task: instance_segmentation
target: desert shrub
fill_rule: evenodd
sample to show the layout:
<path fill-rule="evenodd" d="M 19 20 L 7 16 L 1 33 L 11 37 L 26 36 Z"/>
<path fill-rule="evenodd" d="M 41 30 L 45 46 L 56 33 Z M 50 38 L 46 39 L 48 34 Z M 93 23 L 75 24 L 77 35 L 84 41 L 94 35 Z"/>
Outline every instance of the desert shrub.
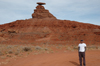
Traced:
<path fill-rule="evenodd" d="M 18 55 L 20 53 L 16 52 L 15 55 Z"/>
<path fill-rule="evenodd" d="M 30 51 L 31 51 L 31 48 L 29 47 L 24 47 L 23 49 L 25 52 Z"/>
<path fill-rule="evenodd" d="M 71 50 L 71 47 L 67 47 L 66 50 Z"/>
<path fill-rule="evenodd" d="M 15 55 L 17 55 L 21 52 L 17 51 L 16 50 Z"/>
<path fill-rule="evenodd" d="M 44 48 L 45 51 L 49 50 L 47 49 L 49 48 Z"/>
<path fill-rule="evenodd" d="M 78 46 L 74 46 L 73 49 L 78 50 Z"/>
<path fill-rule="evenodd" d="M 11 50 L 9 50 L 8 53 L 11 54 L 14 52 Z"/>
<path fill-rule="evenodd" d="M 7 57 L 13 57 L 11 55 L 7 54 Z"/>
<path fill-rule="evenodd" d="M 41 50 L 42 48 L 40 46 L 36 46 L 35 49 L 36 50 Z"/>

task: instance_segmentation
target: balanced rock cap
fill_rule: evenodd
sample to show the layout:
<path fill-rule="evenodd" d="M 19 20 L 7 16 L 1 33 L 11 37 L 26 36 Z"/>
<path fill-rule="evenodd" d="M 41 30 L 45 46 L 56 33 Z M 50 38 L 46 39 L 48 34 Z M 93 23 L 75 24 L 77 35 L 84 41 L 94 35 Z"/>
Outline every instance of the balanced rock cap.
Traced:
<path fill-rule="evenodd" d="M 37 2 L 38 5 L 45 5 L 47 3 Z"/>

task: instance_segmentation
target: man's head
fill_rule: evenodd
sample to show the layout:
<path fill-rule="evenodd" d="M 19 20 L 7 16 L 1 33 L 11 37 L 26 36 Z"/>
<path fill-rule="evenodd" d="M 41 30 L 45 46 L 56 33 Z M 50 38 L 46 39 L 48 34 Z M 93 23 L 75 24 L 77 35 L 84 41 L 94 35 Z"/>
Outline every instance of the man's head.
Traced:
<path fill-rule="evenodd" d="M 80 40 L 81 43 L 83 43 L 83 40 Z"/>

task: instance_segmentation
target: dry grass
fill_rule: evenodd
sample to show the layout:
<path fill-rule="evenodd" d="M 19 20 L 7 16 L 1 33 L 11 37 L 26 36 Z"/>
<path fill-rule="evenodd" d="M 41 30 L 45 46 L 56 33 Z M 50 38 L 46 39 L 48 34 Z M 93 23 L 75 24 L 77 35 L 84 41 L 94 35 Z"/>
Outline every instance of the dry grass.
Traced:
<path fill-rule="evenodd" d="M 38 54 L 43 53 L 41 52 L 49 53 L 46 51 L 50 51 L 50 48 L 45 46 L 38 46 L 28 45 L 24 46 L 18 45 L 0 45 L 0 56 L 6 55 L 8 58 L 9 56 L 8 55 L 21 55 L 22 53 L 26 53 L 27 55 L 31 53 L 31 52 L 35 53 L 38 52 Z"/>
<path fill-rule="evenodd" d="M 74 45 L 69 46 L 67 45 L 60 45 L 62 44 L 56 45 L 50 45 L 46 44 L 48 45 L 45 44 L 44 46 L 44 44 L 40 46 L 26 45 L 25 46 L 19 45 L 0 45 L 0 56 L 2 56 L 6 55 L 8 57 L 13 57 L 10 55 L 15 55 L 22 56 L 23 53 L 26 53 L 28 55 L 32 52 L 34 54 L 48 53 L 51 53 L 58 52 L 60 50 L 68 51 L 66 50 L 71 51 L 78 50 L 78 46 Z M 100 46 L 90 45 L 92 46 L 87 46 L 87 50 L 100 50 Z M 55 51 L 55 49 L 58 50 L 58 51 Z"/>

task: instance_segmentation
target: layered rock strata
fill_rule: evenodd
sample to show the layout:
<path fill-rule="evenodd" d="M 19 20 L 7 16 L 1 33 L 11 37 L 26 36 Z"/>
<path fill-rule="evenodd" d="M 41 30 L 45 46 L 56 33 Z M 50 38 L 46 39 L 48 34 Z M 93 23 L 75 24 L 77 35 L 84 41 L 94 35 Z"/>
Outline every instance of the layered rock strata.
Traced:
<path fill-rule="evenodd" d="M 51 18 L 56 19 L 56 17 L 52 15 L 49 11 L 44 8 L 45 7 L 41 5 L 45 5 L 45 3 L 39 3 L 41 2 L 37 3 L 38 5 L 34 11 L 33 15 L 32 13 L 32 18 L 36 18 L 40 19 L 47 18 Z"/>

